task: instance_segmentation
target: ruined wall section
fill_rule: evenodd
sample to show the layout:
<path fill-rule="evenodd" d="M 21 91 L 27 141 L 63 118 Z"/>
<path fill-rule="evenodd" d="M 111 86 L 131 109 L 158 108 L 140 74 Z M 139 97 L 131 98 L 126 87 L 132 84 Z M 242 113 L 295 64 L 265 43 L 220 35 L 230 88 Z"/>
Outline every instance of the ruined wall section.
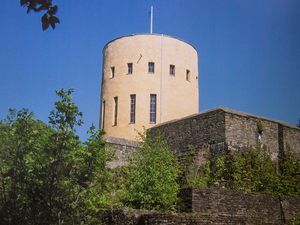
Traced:
<path fill-rule="evenodd" d="M 234 150 L 239 149 L 244 147 L 255 146 L 259 145 L 262 146 L 266 146 L 271 155 L 274 160 L 276 159 L 279 151 L 278 132 L 278 123 L 261 117 L 253 116 L 246 114 L 226 109 L 225 118 L 225 133 L 226 141 L 227 145 L 230 150 Z M 259 126 L 261 126 L 262 132 L 259 132 Z"/>
<path fill-rule="evenodd" d="M 215 110 L 202 113 L 183 118 L 179 120 L 170 121 L 166 123 L 156 126 L 149 130 L 149 134 L 153 137 L 159 134 L 168 142 L 173 151 L 177 154 L 181 154 L 187 151 L 192 148 L 198 149 L 206 146 L 212 144 L 223 143 L 225 139 L 225 129 L 224 112 L 221 110 Z"/>
<path fill-rule="evenodd" d="M 205 214 L 218 216 L 223 215 L 242 218 L 248 224 L 253 224 L 256 222 L 259 224 L 278 224 L 287 223 L 297 216 L 300 210 L 300 198 L 285 197 L 285 196 L 280 197 L 263 194 L 238 192 L 226 189 L 216 189 L 212 188 L 204 189 L 198 189 L 189 188 L 181 190 L 181 197 L 183 200 L 182 210 L 189 213 Z"/>
<path fill-rule="evenodd" d="M 180 156 L 185 155 L 194 155 L 195 165 L 201 165 L 205 159 L 205 154 L 209 151 L 215 155 L 227 149 L 235 151 L 242 148 L 259 145 L 266 148 L 271 155 L 273 160 L 277 160 L 286 151 L 288 146 L 295 152 L 300 154 L 300 128 L 278 121 L 246 113 L 240 112 L 225 108 L 218 108 L 187 117 L 177 120 L 170 121 L 156 126 L 149 130 L 150 136 L 155 136 L 159 134 L 166 139 L 173 152 Z"/>
<path fill-rule="evenodd" d="M 117 138 L 114 138 L 111 137 L 104 140 L 108 143 L 107 148 L 111 148 L 110 149 L 114 154 L 114 159 L 108 163 L 108 165 L 110 168 L 114 168 L 120 166 L 126 166 L 128 163 L 128 157 L 139 147 L 140 143 L 141 142 L 129 140 L 125 139 Z"/>
<path fill-rule="evenodd" d="M 179 155 L 182 160 L 182 164 L 188 164 L 192 162 L 188 160 L 193 160 L 194 165 L 200 166 L 205 160 L 205 154 L 212 149 L 215 153 L 223 151 L 225 147 L 225 115 L 223 110 L 217 109 L 218 110 L 207 111 L 207 112 L 194 115 L 178 120 L 170 121 L 166 123 L 161 124 L 153 128 L 149 129 L 150 136 L 154 137 L 159 134 L 167 141 L 170 147 L 175 154 Z M 191 159 L 187 160 L 188 156 Z"/>
<path fill-rule="evenodd" d="M 283 141 L 284 149 L 288 150 L 287 149 L 288 147 L 294 152 L 300 156 L 300 129 L 298 128 L 287 126 L 283 126 Z"/>
<path fill-rule="evenodd" d="M 173 213 L 143 210 L 125 209 L 108 210 L 99 213 L 99 218 L 103 225 L 147 225 L 151 224 L 160 225 L 205 225 L 209 224 L 228 225 L 251 225 L 255 224 L 268 225 L 272 225 L 289 224 L 295 217 L 299 216 L 300 208 L 300 198 L 284 197 L 286 196 L 279 197 L 263 194 L 246 193 L 233 191 L 226 189 L 196 189 L 189 188 L 181 190 L 182 206 L 182 212 Z"/>

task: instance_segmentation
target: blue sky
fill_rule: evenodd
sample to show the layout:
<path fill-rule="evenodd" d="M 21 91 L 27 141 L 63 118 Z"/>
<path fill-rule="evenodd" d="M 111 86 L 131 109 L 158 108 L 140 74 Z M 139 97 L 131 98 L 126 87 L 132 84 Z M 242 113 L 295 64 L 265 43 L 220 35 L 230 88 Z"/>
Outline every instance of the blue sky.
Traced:
<path fill-rule="evenodd" d="M 98 126 L 99 114 L 99 103 L 102 62 L 102 48 L 110 40 L 123 35 L 149 32 L 149 6 L 154 5 L 154 33 L 162 33 L 186 40 L 197 48 L 199 56 L 199 73 L 200 111 L 223 106 L 296 124 L 300 115 L 300 0 L 294 0 L 129 0 L 76 0 L 71 1 L 53 0 L 59 7 L 58 16 L 61 21 L 56 30 L 41 31 L 40 14 L 32 13 L 26 15 L 26 9 L 19 6 L 19 0 L 1 0 L 0 17 L 0 118 L 7 116 L 8 108 L 28 108 L 40 119 L 47 122 L 49 113 L 56 98 L 54 90 L 71 87 L 75 89 L 74 100 L 84 115 L 85 125 L 77 131 L 83 140 L 87 137 L 85 132 L 92 123 Z"/>

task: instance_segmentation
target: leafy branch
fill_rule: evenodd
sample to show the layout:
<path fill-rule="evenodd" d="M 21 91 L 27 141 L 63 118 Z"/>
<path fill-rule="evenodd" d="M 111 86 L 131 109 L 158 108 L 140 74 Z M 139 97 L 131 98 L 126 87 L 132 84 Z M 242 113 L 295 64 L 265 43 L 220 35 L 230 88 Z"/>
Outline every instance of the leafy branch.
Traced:
<path fill-rule="evenodd" d="M 52 0 L 20 0 L 20 5 L 23 7 L 27 7 L 27 13 L 32 12 L 30 11 L 39 12 L 44 12 L 43 16 L 41 17 L 42 27 L 43 31 L 48 29 L 50 25 L 53 28 L 51 29 L 55 29 L 56 25 L 60 23 L 60 20 L 54 15 L 56 14 L 58 10 L 58 6 L 52 4 Z"/>

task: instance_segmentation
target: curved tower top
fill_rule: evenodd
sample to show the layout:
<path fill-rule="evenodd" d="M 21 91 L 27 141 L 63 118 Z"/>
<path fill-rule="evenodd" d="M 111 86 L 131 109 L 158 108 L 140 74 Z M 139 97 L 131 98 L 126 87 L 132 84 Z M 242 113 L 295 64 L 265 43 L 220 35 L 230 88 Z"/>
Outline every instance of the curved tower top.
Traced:
<path fill-rule="evenodd" d="M 181 40 L 169 36 L 156 34 L 139 34 L 120 37 L 108 42 L 103 49 L 103 64 L 101 100 L 100 127 L 104 129 L 106 133 L 106 137 L 114 137 L 134 140 L 138 137 L 138 133 L 157 124 L 171 120 L 180 118 L 198 112 L 198 57 L 196 49 L 191 45 Z"/>

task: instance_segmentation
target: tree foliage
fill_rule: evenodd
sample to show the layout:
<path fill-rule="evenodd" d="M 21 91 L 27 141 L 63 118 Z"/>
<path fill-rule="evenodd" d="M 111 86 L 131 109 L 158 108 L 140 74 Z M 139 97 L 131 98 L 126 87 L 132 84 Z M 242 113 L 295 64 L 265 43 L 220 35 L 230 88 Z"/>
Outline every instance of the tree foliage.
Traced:
<path fill-rule="evenodd" d="M 141 146 L 133 155 L 129 162 L 128 172 L 125 181 L 125 185 L 126 191 L 125 198 L 130 205 L 139 208 L 165 210 L 169 210 L 173 209 L 177 200 L 177 193 L 179 189 L 179 186 L 176 181 L 177 181 L 180 171 L 175 157 L 170 150 L 166 142 L 159 137 L 155 139 L 151 139 L 148 137 L 143 139 L 143 142 Z"/>
<path fill-rule="evenodd" d="M 50 25 L 53 28 L 51 29 L 55 29 L 56 25 L 56 24 L 60 23 L 59 19 L 55 16 L 58 10 L 58 6 L 52 4 L 52 0 L 20 0 L 20 5 L 23 7 L 27 7 L 27 13 L 31 12 L 29 11 L 39 12 L 43 12 L 43 16 L 41 18 L 42 25 L 42 29 L 45 30 L 49 28 Z"/>
<path fill-rule="evenodd" d="M 49 126 L 38 120 L 26 110 L 16 111 L 11 109 L 8 118 L 0 122 L 0 224 L 10 225 L 19 224 L 87 224 L 91 222 L 95 211 L 91 210 L 91 200 L 94 194 L 102 195 L 106 186 L 105 182 L 107 174 L 106 164 L 109 159 L 109 155 L 105 149 L 105 145 L 100 131 L 95 131 L 93 127 L 89 131 L 91 135 L 87 142 L 81 143 L 75 132 L 75 127 L 82 124 L 81 113 L 72 101 L 72 89 L 62 90 L 56 91 L 60 99 L 55 104 L 55 108 L 49 115 Z"/>

